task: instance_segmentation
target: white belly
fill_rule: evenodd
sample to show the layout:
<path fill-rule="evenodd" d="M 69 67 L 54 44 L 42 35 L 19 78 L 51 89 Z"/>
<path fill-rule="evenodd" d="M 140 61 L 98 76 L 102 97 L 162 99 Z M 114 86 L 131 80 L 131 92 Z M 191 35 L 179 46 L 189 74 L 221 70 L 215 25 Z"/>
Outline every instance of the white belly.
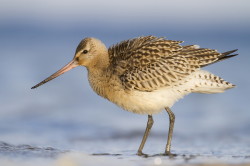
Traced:
<path fill-rule="evenodd" d="M 126 110 L 127 110 L 134 113 L 143 114 L 153 114 L 161 112 L 164 108 L 168 107 L 172 107 L 172 106 L 177 100 L 181 98 L 185 95 L 184 93 L 180 93 L 177 88 L 163 88 L 152 92 L 148 92 L 134 91 L 128 95 L 124 94 L 120 96 L 118 100 L 112 101 L 115 103 Z"/>

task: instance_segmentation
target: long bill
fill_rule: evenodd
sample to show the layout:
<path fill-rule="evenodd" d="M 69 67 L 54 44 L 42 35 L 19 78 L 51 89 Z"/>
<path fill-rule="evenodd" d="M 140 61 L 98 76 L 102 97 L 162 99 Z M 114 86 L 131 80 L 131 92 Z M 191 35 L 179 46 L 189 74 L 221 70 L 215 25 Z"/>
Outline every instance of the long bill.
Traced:
<path fill-rule="evenodd" d="M 55 73 L 50 76 L 44 80 L 32 87 L 31 89 L 34 89 L 42 85 L 55 78 L 72 69 L 78 66 L 77 62 L 73 59 L 72 61 L 71 61 L 66 65 Z"/>

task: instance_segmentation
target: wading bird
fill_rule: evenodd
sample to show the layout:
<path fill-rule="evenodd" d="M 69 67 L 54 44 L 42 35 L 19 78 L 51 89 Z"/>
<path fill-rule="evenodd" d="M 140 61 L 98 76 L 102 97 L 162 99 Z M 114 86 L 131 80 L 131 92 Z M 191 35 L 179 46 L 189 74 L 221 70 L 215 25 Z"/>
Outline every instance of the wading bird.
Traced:
<path fill-rule="evenodd" d="M 32 87 L 32 89 L 36 88 L 41 85 L 78 66 L 85 66 L 88 71 L 88 79 L 91 86 L 96 93 L 128 111 L 139 114 L 148 114 L 148 119 L 147 126 L 141 143 L 138 150 L 137 155 L 145 155 L 142 151 L 154 121 L 151 115 L 161 112 L 164 108 L 169 116 L 169 126 L 168 137 L 164 155 L 171 155 L 170 150 L 175 118 L 174 114 L 170 108 L 179 99 L 190 93 L 220 93 L 236 86 L 213 74 L 201 69 L 203 67 L 214 63 L 238 55 L 233 54 L 236 50 L 220 53 L 216 50 L 205 48 L 201 48 L 197 45 L 193 45 L 181 46 L 182 41 L 168 40 L 164 38 L 160 38 L 153 36 L 145 36 L 123 41 L 107 49 L 105 45 L 100 40 L 93 38 L 85 38 L 79 44 L 76 50 L 73 60 L 61 69 L 40 83 Z"/>

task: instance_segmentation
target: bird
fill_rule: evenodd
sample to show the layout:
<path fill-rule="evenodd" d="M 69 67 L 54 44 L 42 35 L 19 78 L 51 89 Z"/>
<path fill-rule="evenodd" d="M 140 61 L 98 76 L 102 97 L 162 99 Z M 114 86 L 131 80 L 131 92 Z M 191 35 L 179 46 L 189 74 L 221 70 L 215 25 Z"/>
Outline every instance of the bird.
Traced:
<path fill-rule="evenodd" d="M 221 93 L 228 89 L 235 87 L 235 85 L 203 69 L 203 67 L 236 56 L 237 49 L 221 53 L 214 49 L 202 48 L 198 45 L 186 45 L 182 46 L 183 41 L 173 40 L 169 40 L 164 37 L 158 37 L 150 35 L 138 37 L 122 41 L 107 48 L 103 42 L 98 39 L 90 37 L 84 38 L 77 47 L 72 61 L 62 68 L 30 89 L 34 89 L 66 72 L 78 66 L 83 66 L 87 68 L 88 74 L 88 80 L 92 89 L 100 96 L 112 102 L 125 110 L 134 113 L 147 115 L 148 119 L 145 131 L 140 145 L 136 154 L 139 156 L 146 156 L 147 154 L 143 153 L 144 146 L 154 122 L 153 115 L 163 111 L 165 109 L 169 117 L 169 127 L 167 140 L 164 155 L 170 156 L 174 155 L 171 151 L 171 142 L 174 128 L 175 116 L 171 108 L 178 100 L 191 93 L 207 93 L 205 94 Z"/>

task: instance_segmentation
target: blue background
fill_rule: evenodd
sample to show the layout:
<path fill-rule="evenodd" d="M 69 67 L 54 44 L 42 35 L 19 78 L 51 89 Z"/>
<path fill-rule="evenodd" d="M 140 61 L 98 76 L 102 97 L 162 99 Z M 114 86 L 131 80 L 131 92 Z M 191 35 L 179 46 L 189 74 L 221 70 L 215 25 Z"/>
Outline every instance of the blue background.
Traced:
<path fill-rule="evenodd" d="M 131 149 L 135 152 L 140 142 L 140 138 L 145 128 L 147 117 L 126 112 L 104 99 L 95 94 L 89 86 L 87 78 L 87 70 L 83 67 L 79 67 L 44 85 L 34 90 L 29 89 L 34 85 L 53 73 L 70 61 L 73 57 L 77 45 L 84 37 L 95 37 L 103 41 L 107 47 L 120 41 L 139 36 L 153 35 L 169 39 L 186 41 L 182 45 L 197 44 L 204 48 L 212 48 L 222 52 L 238 48 L 239 56 L 207 67 L 205 69 L 237 85 L 235 88 L 220 94 L 191 94 L 175 104 L 172 109 L 176 116 L 176 123 L 174 132 L 173 149 L 178 152 L 178 146 L 184 140 L 203 140 L 214 136 L 216 141 L 222 142 L 232 137 L 237 138 L 241 148 L 249 147 L 250 125 L 249 97 L 250 92 L 249 85 L 250 58 L 249 54 L 250 32 L 250 1 L 244 0 L 215 0 L 203 1 L 197 0 L 183 1 L 159 0 L 153 1 L 137 0 L 117 1 L 113 0 L 99 1 L 82 1 L 74 0 L 70 1 L 50 0 L 37 1 L 27 0 L 20 1 L 0 0 L 0 7 L 0 124 L 0 141 L 16 144 L 27 144 L 58 147 L 64 149 L 72 149 L 71 140 L 77 140 L 83 138 L 104 138 L 121 133 L 125 136 L 135 133 L 139 133 L 135 145 Z M 152 137 L 162 134 L 164 139 L 161 143 L 162 149 L 156 149 L 148 146 L 144 148 L 149 151 L 163 152 L 168 128 L 168 115 L 164 112 L 154 116 L 155 122 L 152 133 Z M 106 151 L 113 148 L 117 151 L 122 148 L 117 144 Z M 152 138 L 149 144 L 156 144 Z M 191 146 L 187 141 L 185 147 Z M 88 152 L 87 148 L 82 150 Z"/>

